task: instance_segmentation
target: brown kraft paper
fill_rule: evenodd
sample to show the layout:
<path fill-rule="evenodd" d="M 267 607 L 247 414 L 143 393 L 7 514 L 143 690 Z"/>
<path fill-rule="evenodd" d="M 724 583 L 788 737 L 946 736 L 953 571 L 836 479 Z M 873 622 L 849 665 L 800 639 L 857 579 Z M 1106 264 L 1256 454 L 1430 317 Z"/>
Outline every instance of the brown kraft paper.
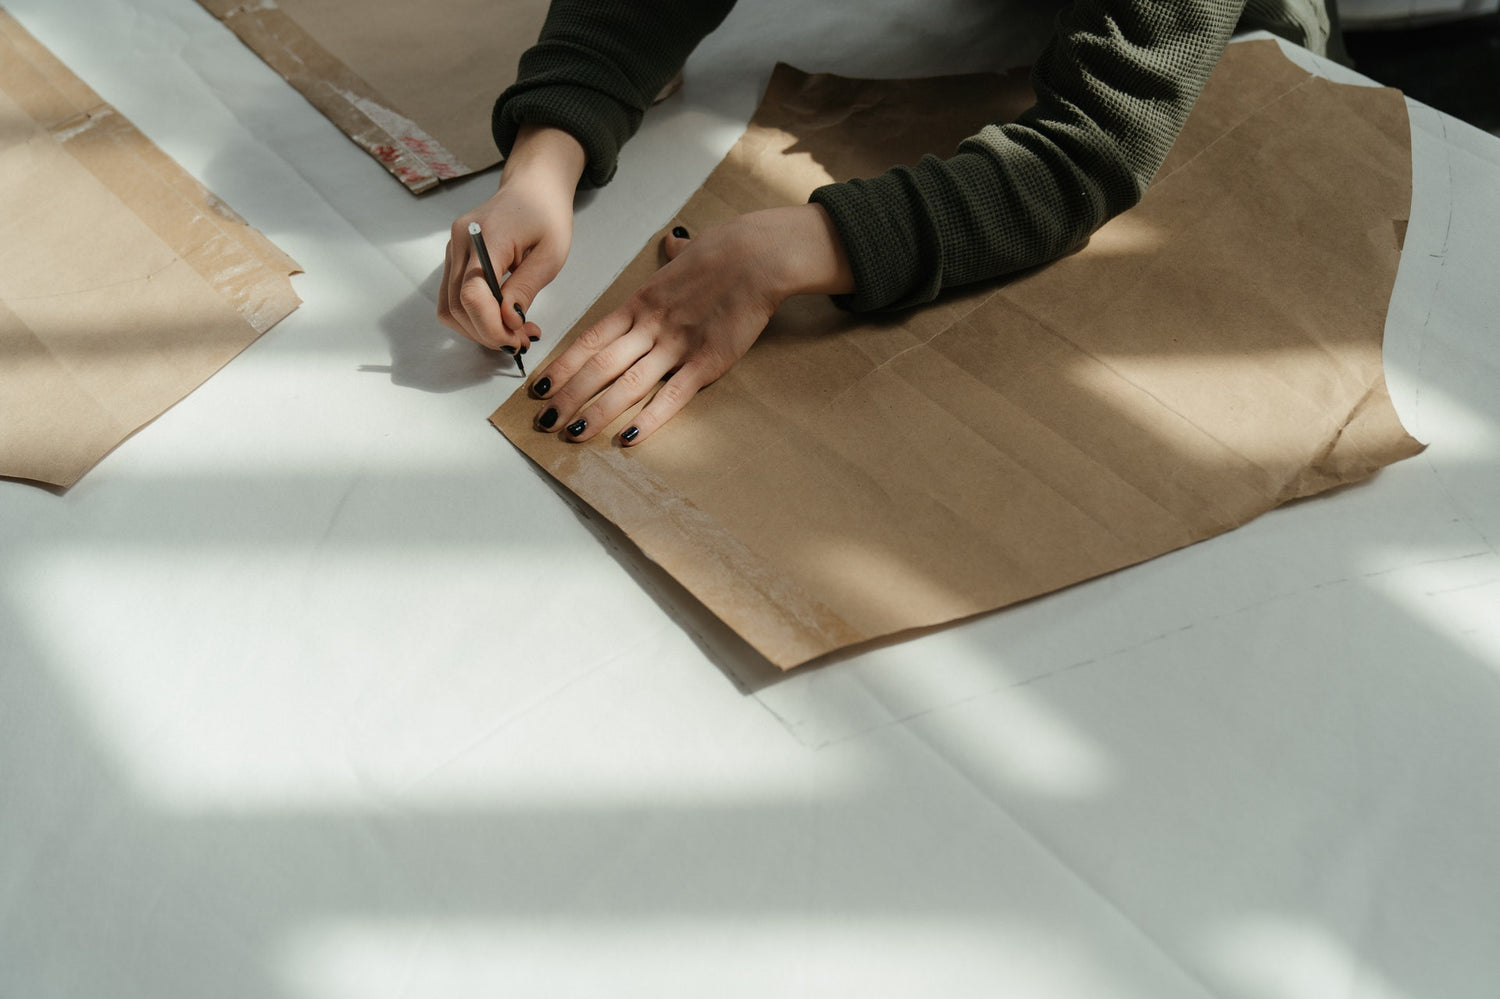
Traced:
<path fill-rule="evenodd" d="M 127 437 L 181 399 L 300 304 L 287 279 L 299 266 L 177 166 L 0 9 L 0 475 L 68 487 Z"/>
<path fill-rule="evenodd" d="M 642 446 L 625 450 L 614 438 L 631 414 L 583 446 L 532 429 L 539 403 L 517 391 L 490 418 L 523 452 L 604 516 L 775 665 L 787 668 L 845 646 L 972 616 L 1110 572 L 1222 533 L 1284 502 L 1354 481 L 1422 449 L 1401 427 L 1382 377 L 1381 339 L 1410 201 L 1409 133 L 1403 97 L 1395 90 L 1337 85 L 1296 68 L 1268 41 L 1232 44 L 1144 201 L 1100 230 L 1082 251 L 1010 280 L 961 289 L 926 307 L 893 315 L 847 315 L 820 296 L 788 300 L 748 356 Z M 1032 101 L 1020 76 L 864 82 L 779 68 L 747 132 L 678 216 L 695 232 L 747 211 L 804 200 L 816 186 L 951 150 L 980 123 L 1015 115 Z M 622 303 L 661 262 L 654 239 L 580 320 L 568 340 Z"/>

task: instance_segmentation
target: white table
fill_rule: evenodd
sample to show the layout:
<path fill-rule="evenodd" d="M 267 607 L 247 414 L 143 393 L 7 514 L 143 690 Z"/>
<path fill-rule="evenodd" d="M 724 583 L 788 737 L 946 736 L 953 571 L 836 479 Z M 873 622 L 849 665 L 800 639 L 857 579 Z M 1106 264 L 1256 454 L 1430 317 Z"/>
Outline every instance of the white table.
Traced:
<path fill-rule="evenodd" d="M 783 677 L 756 666 L 667 580 L 569 505 L 485 420 L 518 381 L 508 364 L 448 336 L 434 321 L 433 294 L 448 223 L 491 190 L 493 175 L 413 199 L 190 0 L 8 0 L 11 13 L 152 139 L 303 264 L 301 309 L 62 495 L 0 481 L 0 998 L 294 999 L 467 996 L 1244 997 L 1248 999 L 1496 999 L 1500 973 L 1500 140 L 1413 104 L 1415 204 L 1386 337 L 1388 373 L 1398 411 L 1429 450 L 1358 487 L 1279 510 L 1228 535 L 1023 606 Z M 834 46 L 794 3 L 747 0 L 690 64 L 684 96 L 650 114 L 609 190 L 583 199 L 571 263 L 531 316 L 559 336 L 737 139 L 777 54 L 805 68 L 884 76 L 992 68 L 993 4 L 871 2 Z"/>

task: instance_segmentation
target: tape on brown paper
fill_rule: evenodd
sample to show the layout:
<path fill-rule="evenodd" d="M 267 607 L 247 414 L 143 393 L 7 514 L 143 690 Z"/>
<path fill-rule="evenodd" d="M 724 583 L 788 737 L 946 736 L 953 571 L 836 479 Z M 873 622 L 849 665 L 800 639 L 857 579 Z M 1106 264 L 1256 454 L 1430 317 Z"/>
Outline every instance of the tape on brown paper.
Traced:
<path fill-rule="evenodd" d="M 1228 530 L 1286 501 L 1358 480 L 1422 447 L 1402 429 L 1385 388 L 1380 346 L 1410 200 L 1409 134 L 1403 98 L 1396 91 L 1333 84 L 1292 66 L 1272 41 L 1232 45 L 1144 201 L 1099 231 L 1084 250 L 1005 283 L 966 288 L 918 311 L 875 318 L 843 314 L 822 297 L 789 300 L 745 359 L 640 448 L 620 449 L 609 431 L 580 446 L 531 429 L 536 403 L 517 391 L 490 419 L 521 450 L 610 521 L 768 659 L 785 668 L 856 643 L 969 617 L 1137 563 Z M 952 150 L 977 122 L 1020 111 L 1032 101 L 1019 77 L 881 82 L 808 75 L 781 66 L 745 136 L 677 216 L 696 232 L 747 210 L 801 201 L 818 185 Z M 659 263 L 654 239 L 580 321 L 570 338 L 623 301 Z"/>
<path fill-rule="evenodd" d="M 547 9 L 546 0 L 445 0 L 440 5 L 388 0 L 198 0 L 345 133 L 414 193 L 495 165 L 501 159 L 490 133 L 490 110 L 496 98 L 513 81 L 520 54 L 537 40 Z"/>
<path fill-rule="evenodd" d="M 287 277 L 301 268 L 187 174 L 0 9 L 0 359 L 0 475 L 67 487 L 127 437 L 181 399 L 300 304 Z"/>

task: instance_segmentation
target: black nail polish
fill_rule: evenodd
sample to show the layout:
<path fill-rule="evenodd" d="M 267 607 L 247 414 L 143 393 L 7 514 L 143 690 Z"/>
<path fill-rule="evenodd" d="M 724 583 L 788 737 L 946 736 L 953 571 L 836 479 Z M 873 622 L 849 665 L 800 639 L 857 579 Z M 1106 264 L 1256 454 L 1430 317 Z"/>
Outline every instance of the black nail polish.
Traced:
<path fill-rule="evenodd" d="M 567 426 L 566 431 L 572 436 L 576 437 L 582 433 L 587 427 L 587 423 L 585 419 L 580 418 L 573 423 Z"/>
<path fill-rule="evenodd" d="M 501 349 L 505 352 L 513 356 L 515 355 L 516 351 L 516 347 L 506 344 L 508 345 L 503 345 Z"/>
<path fill-rule="evenodd" d="M 529 345 L 524 345 L 516 352 L 522 355 L 526 354 L 529 348 Z"/>
<path fill-rule="evenodd" d="M 529 339 L 532 343 L 539 341 L 540 337 L 536 335 L 529 335 Z"/>
<path fill-rule="evenodd" d="M 671 234 L 675 237 L 681 239 L 686 239 L 690 238 L 690 232 L 684 227 L 679 225 L 672 229 Z"/>
<path fill-rule="evenodd" d="M 632 426 L 621 433 L 621 441 L 628 443 L 634 440 L 639 435 L 639 428 L 636 426 Z"/>
<path fill-rule="evenodd" d="M 550 430 L 555 424 L 559 415 L 557 410 L 550 407 L 544 411 L 538 419 L 538 424 L 544 429 Z"/>
<path fill-rule="evenodd" d="M 520 317 L 524 323 L 526 319 L 525 313 L 519 303 L 513 303 L 513 309 Z"/>
<path fill-rule="evenodd" d="M 550 378 L 545 376 L 536 381 L 533 386 L 533 392 L 539 396 L 544 396 L 550 391 L 551 385 Z"/>

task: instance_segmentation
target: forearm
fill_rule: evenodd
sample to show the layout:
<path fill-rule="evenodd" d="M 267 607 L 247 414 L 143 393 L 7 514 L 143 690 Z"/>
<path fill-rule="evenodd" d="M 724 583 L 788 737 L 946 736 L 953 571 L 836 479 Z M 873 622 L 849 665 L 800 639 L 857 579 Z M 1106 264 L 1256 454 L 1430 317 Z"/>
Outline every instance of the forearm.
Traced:
<path fill-rule="evenodd" d="M 612 177 L 620 147 L 636 130 L 653 99 L 680 69 L 695 45 L 727 15 L 735 0 L 553 0 L 538 42 L 521 57 L 517 82 L 501 95 L 494 108 L 491 130 L 502 153 L 508 156 L 523 123 L 557 127 L 577 137 L 588 157 L 583 179 L 587 186 L 601 186 Z"/>
<path fill-rule="evenodd" d="M 951 159 L 926 158 L 914 168 L 897 168 L 878 177 L 820 188 L 812 198 L 829 211 L 850 257 L 858 291 L 840 303 L 858 310 L 898 307 L 928 301 L 943 289 L 1044 263 L 1072 249 L 1107 220 L 1136 203 L 1173 143 L 1236 23 L 1243 0 L 1187 0 L 1169 5 L 1121 0 L 1082 0 L 1060 20 L 1060 30 L 1032 73 L 1038 102 L 1015 123 L 989 126 L 963 143 Z"/>

